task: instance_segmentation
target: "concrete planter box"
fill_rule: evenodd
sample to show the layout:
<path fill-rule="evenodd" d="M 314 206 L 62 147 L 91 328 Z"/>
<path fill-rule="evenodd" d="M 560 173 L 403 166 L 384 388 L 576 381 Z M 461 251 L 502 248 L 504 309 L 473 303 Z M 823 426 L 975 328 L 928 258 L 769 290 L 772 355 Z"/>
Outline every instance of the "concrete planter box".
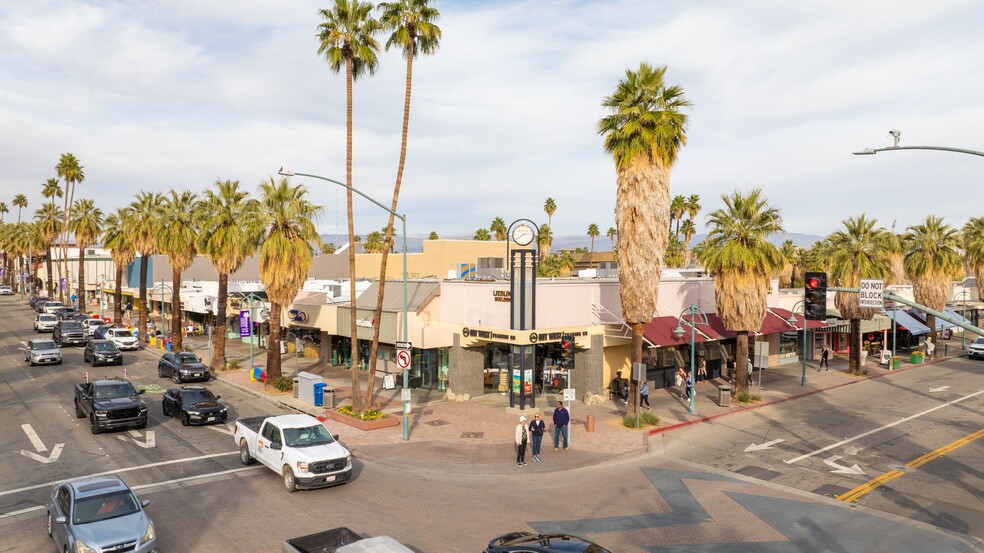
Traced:
<path fill-rule="evenodd" d="M 364 431 L 368 431 L 397 426 L 401 424 L 400 418 L 392 416 L 387 416 L 383 418 L 369 421 L 363 421 L 335 411 L 331 409 L 325 409 L 325 418 L 348 425 Z"/>

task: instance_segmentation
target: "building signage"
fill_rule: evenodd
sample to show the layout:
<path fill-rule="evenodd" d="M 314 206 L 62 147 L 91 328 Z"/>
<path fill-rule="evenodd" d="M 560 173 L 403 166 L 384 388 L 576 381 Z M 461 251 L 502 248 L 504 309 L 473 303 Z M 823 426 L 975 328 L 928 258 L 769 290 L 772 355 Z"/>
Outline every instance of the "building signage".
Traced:
<path fill-rule="evenodd" d="M 880 279 L 861 279 L 859 289 L 859 307 L 866 308 L 881 308 L 883 305 L 883 294 L 884 282 Z"/>
<path fill-rule="evenodd" d="M 251 326 L 250 310 L 241 310 L 239 319 L 240 323 L 240 337 L 246 337 L 251 336 Z"/>
<path fill-rule="evenodd" d="M 508 290 L 494 290 L 493 293 L 493 297 L 495 302 L 511 302 L 511 292 Z"/>
<path fill-rule="evenodd" d="M 547 342 L 559 342 L 565 337 L 571 338 L 586 337 L 590 334 L 583 330 L 560 329 L 541 332 L 531 331 L 520 331 L 505 329 L 501 330 L 464 327 L 461 334 L 466 338 L 481 340 L 510 343 L 518 345 L 535 344 Z"/>
<path fill-rule="evenodd" d="M 366 328 L 373 328 L 374 324 L 374 320 L 358 319 L 356 321 L 356 326 Z"/>

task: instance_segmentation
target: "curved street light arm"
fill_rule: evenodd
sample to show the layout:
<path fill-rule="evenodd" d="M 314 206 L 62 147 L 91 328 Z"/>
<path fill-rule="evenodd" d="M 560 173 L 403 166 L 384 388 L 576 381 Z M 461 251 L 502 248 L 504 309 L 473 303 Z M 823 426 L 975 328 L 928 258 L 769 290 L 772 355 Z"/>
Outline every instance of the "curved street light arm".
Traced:
<path fill-rule="evenodd" d="M 945 151 L 980 156 L 984 157 L 984 152 L 968 149 L 938 146 L 893 146 L 895 147 L 875 148 L 866 148 L 860 151 L 852 152 L 855 155 L 873 155 L 879 152 L 901 150 L 930 150 Z"/>

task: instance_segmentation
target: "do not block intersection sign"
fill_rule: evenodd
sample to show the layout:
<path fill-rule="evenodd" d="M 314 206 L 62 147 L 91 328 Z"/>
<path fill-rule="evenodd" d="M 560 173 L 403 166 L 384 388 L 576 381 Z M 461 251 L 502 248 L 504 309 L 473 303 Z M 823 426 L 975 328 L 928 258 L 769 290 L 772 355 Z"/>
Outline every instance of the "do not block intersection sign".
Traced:
<path fill-rule="evenodd" d="M 866 308 L 881 308 L 883 304 L 883 296 L 884 282 L 880 279 L 861 279 L 859 289 L 859 307 Z"/>

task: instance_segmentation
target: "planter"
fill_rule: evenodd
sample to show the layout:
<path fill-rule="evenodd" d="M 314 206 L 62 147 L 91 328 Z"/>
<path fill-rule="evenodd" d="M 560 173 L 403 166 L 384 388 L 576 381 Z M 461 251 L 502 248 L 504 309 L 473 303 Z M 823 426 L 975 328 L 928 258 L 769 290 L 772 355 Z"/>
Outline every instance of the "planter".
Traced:
<path fill-rule="evenodd" d="M 894 356 L 889 359 L 890 370 L 896 370 L 900 369 L 901 365 L 901 356 Z"/>
<path fill-rule="evenodd" d="M 910 354 L 910 363 L 913 364 L 921 364 L 923 361 L 924 356 L 920 353 L 914 353 Z"/>
<path fill-rule="evenodd" d="M 363 421 L 335 411 L 331 409 L 325 409 L 325 418 L 348 425 L 364 431 L 369 431 L 398 426 L 402 423 L 398 417 L 390 416 L 369 421 Z"/>

